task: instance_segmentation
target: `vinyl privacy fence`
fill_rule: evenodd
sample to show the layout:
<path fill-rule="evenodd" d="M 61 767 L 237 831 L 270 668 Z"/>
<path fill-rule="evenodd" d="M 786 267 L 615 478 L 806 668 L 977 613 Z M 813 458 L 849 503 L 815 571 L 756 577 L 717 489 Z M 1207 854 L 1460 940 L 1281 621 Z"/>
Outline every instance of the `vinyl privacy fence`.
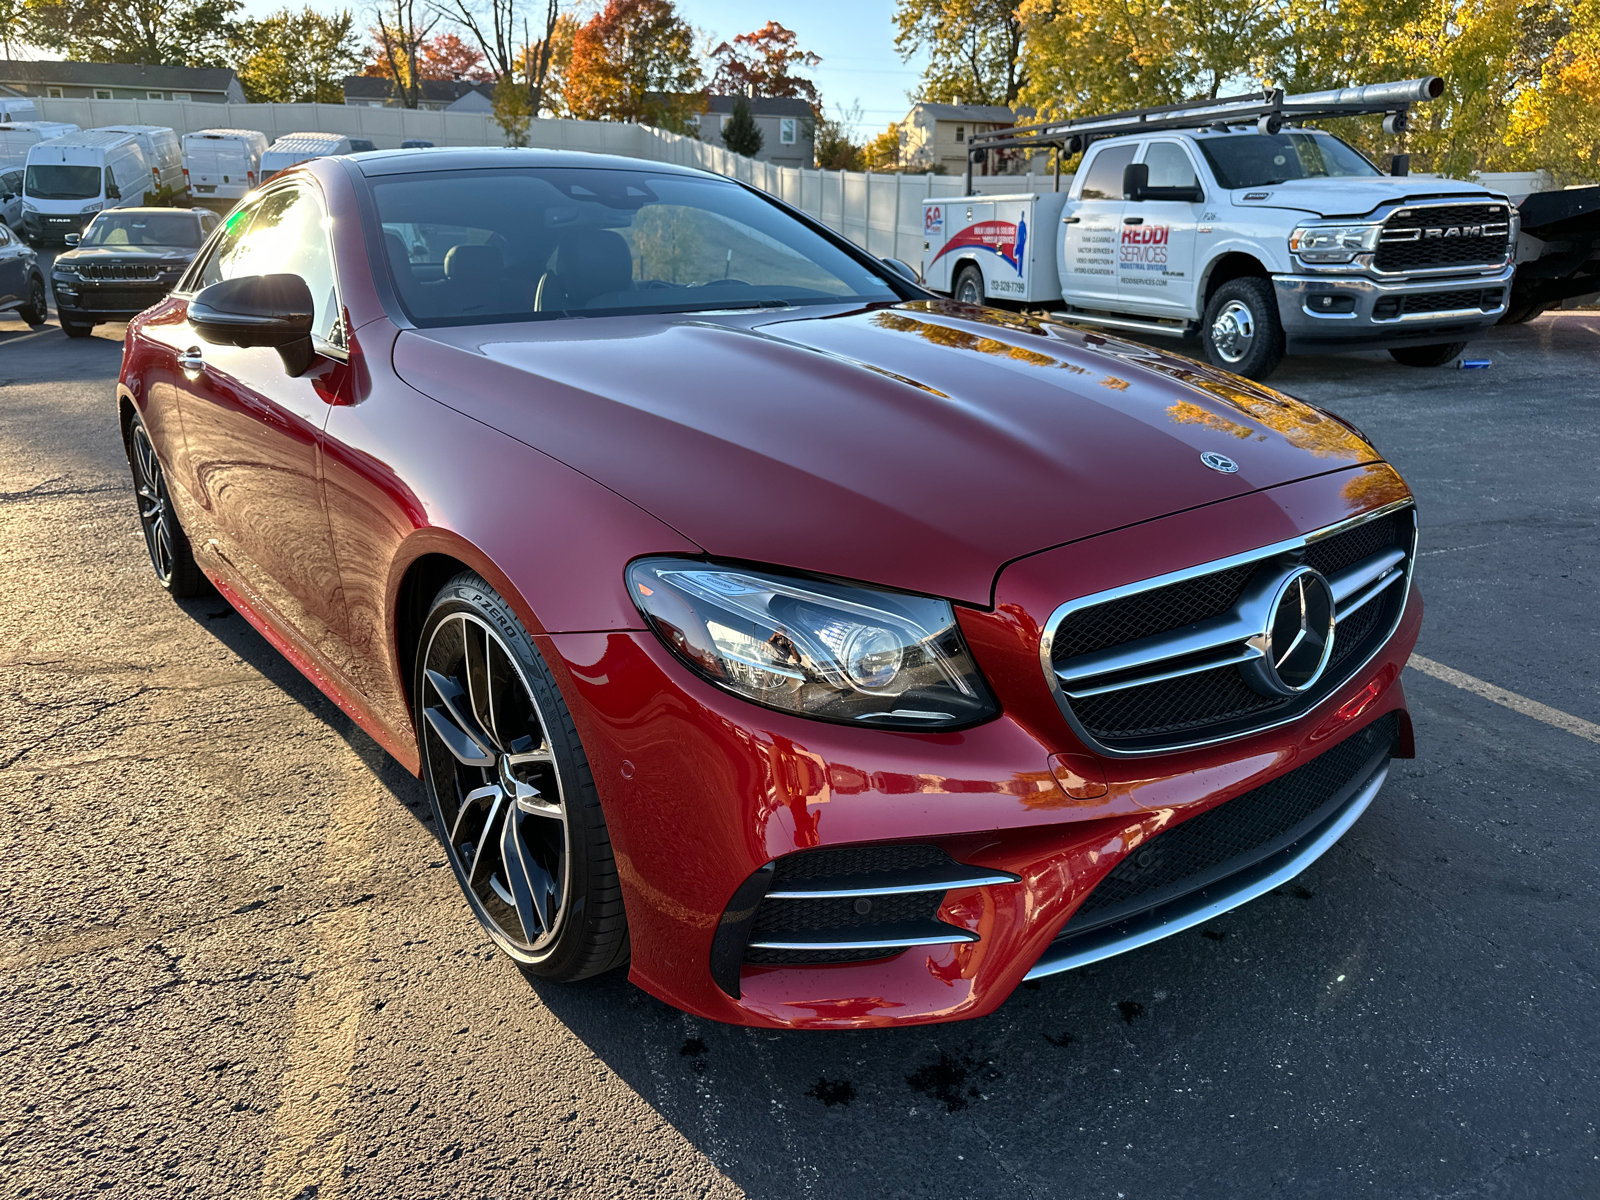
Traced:
<path fill-rule="evenodd" d="M 529 142 L 536 147 L 626 156 L 698 168 L 742 180 L 786 201 L 846 236 L 872 254 L 920 265 L 922 254 L 922 199 L 963 195 L 965 182 L 962 176 L 887 174 L 776 167 L 693 138 L 629 123 L 550 119 L 531 122 Z M 368 138 L 380 148 L 397 148 L 405 140 L 426 139 L 440 146 L 503 146 L 503 132 L 487 114 L 321 104 L 256 104 L 234 105 L 186 102 L 70 99 L 36 99 L 42 120 L 73 122 L 84 128 L 140 124 L 172 127 L 179 135 L 212 128 L 256 129 L 272 140 L 291 132 L 316 131 Z M 1049 191 L 1056 185 L 1052 175 L 975 177 L 975 190 L 989 195 Z"/>

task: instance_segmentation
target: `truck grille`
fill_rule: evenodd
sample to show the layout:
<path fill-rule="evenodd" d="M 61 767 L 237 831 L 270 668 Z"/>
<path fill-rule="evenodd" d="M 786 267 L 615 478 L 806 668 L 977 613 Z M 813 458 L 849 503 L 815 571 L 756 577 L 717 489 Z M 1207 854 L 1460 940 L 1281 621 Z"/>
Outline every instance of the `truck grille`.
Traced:
<path fill-rule="evenodd" d="M 1250 866 L 1303 836 L 1369 777 L 1381 759 L 1392 755 L 1399 732 L 1399 715 L 1390 713 L 1298 768 L 1153 837 L 1126 855 L 1083 901 L 1055 940 L 1059 941 L 1161 905 Z"/>
<path fill-rule="evenodd" d="M 1385 221 L 1373 263 L 1379 271 L 1394 272 L 1457 266 L 1487 266 L 1503 264 L 1510 249 L 1511 213 L 1509 207 L 1501 202 L 1451 205 L 1423 205 L 1399 209 Z"/>
<path fill-rule="evenodd" d="M 1079 733 L 1113 753 L 1148 753 L 1246 734 L 1305 712 L 1342 683 L 1381 646 L 1398 623 L 1408 583 L 1414 540 L 1414 514 L 1408 505 L 1309 536 L 1302 542 L 1266 548 L 1246 561 L 1210 570 L 1200 569 L 1181 578 L 1098 601 L 1092 596 L 1067 608 L 1050 633 L 1050 661 L 1057 694 Z M 1266 628 L 1255 596 L 1298 562 L 1327 577 L 1338 601 L 1334 645 L 1320 676 L 1306 691 L 1289 697 L 1264 694 L 1251 684 L 1242 668 L 1255 656 L 1246 640 Z"/>
<path fill-rule="evenodd" d="M 1504 299 L 1504 288 L 1491 288 L 1440 292 L 1405 296 L 1400 307 L 1400 313 L 1429 313 L 1473 309 L 1492 311 L 1502 306 Z"/>

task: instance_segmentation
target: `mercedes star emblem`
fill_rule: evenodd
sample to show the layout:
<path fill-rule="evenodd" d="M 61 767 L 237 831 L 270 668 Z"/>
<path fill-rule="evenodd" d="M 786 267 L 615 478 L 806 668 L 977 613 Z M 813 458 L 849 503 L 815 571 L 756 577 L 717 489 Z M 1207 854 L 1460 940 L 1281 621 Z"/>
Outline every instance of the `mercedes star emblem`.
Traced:
<path fill-rule="evenodd" d="M 1303 693 L 1317 681 L 1329 660 L 1333 648 L 1336 605 L 1332 589 L 1326 578 L 1314 569 L 1301 565 L 1282 576 L 1273 588 L 1266 610 L 1266 628 L 1249 642 L 1261 655 L 1240 666 L 1252 688 L 1265 695 L 1287 697 Z"/>
<path fill-rule="evenodd" d="M 1216 452 L 1205 452 L 1200 455 L 1202 463 L 1207 467 L 1218 472 L 1231 474 L 1237 472 L 1239 468 L 1237 463 L 1227 456 Z"/>

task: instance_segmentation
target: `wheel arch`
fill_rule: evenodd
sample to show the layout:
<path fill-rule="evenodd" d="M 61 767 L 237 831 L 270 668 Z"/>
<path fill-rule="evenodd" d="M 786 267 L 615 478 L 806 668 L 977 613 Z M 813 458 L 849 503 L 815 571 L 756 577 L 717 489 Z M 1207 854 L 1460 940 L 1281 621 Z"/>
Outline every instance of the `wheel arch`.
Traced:
<path fill-rule="evenodd" d="M 1230 251 L 1220 256 L 1207 267 L 1201 281 L 1201 300 L 1198 311 L 1202 317 L 1217 289 L 1232 280 L 1244 277 L 1256 277 L 1270 282 L 1271 274 L 1260 260 L 1249 254 L 1239 251 Z"/>
<path fill-rule="evenodd" d="M 957 277 L 966 266 L 970 265 L 977 271 L 983 283 L 983 291 L 986 299 L 988 279 L 979 260 L 975 254 L 965 253 L 953 261 L 951 265 L 951 295 L 954 296 Z"/>

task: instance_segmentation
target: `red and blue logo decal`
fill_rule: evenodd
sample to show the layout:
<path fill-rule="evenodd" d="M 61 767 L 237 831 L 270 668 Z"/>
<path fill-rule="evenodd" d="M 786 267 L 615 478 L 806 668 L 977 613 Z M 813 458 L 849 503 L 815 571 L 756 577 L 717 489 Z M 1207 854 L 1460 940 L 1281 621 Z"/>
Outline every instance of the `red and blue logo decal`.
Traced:
<path fill-rule="evenodd" d="M 1027 233 L 1025 218 L 1015 224 L 999 221 L 978 222 L 959 232 L 934 256 L 933 262 L 955 250 L 967 247 L 991 251 L 1022 275 Z"/>

